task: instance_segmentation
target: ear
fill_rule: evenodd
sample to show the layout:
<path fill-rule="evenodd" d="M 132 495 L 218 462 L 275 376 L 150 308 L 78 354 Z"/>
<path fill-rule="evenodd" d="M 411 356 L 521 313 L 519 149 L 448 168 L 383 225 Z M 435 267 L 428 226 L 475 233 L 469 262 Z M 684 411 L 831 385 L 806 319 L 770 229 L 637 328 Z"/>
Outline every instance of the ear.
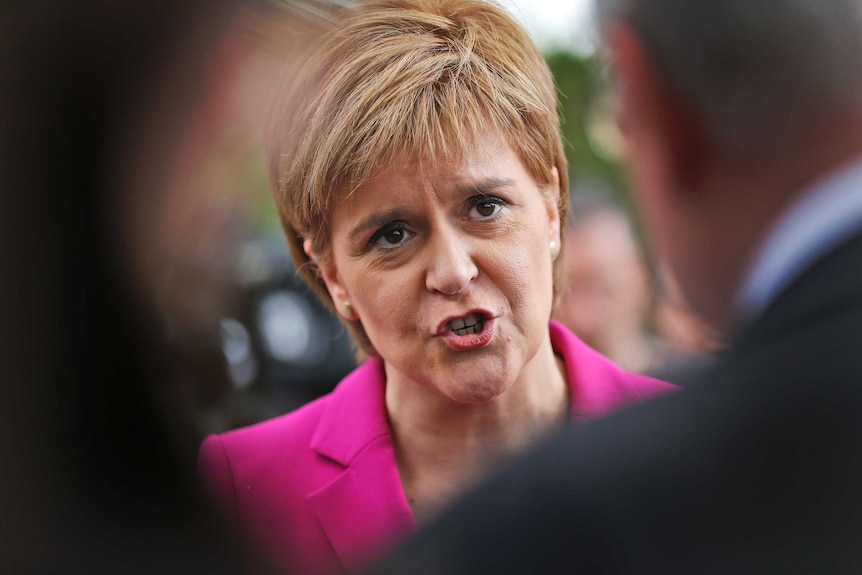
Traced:
<path fill-rule="evenodd" d="M 347 320 L 352 321 L 359 319 L 358 314 L 352 306 L 349 295 L 341 280 L 336 267 L 331 257 L 327 258 L 320 258 L 315 255 L 312 250 L 310 241 L 306 239 L 303 242 L 303 250 L 316 265 L 326 286 L 332 300 L 336 312 Z"/>
<path fill-rule="evenodd" d="M 641 37 L 627 23 L 619 22 L 609 27 L 605 36 L 609 54 L 617 101 L 617 122 L 626 142 L 632 165 L 632 171 L 635 178 L 660 179 L 652 182 L 670 192 L 688 195 L 695 193 L 704 175 L 708 151 L 706 131 L 700 118 L 693 108 L 666 79 L 662 71 L 652 62 Z M 648 182 L 633 182 L 640 185 Z"/>
<path fill-rule="evenodd" d="M 560 235 L 560 230 L 561 224 L 560 220 L 559 203 L 561 191 L 560 188 L 560 181 L 558 169 L 555 165 L 551 171 L 551 182 L 548 184 L 549 188 L 545 195 L 549 220 L 549 242 L 556 242 L 559 247 L 561 240 Z"/>

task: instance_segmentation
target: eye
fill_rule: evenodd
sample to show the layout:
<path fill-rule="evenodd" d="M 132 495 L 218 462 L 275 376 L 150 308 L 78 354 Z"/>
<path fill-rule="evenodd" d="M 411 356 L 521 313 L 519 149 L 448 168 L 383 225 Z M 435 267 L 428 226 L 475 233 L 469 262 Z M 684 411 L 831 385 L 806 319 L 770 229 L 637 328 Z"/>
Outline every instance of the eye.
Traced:
<path fill-rule="evenodd" d="M 471 198 L 471 204 L 469 215 L 471 219 L 482 220 L 486 220 L 493 219 L 503 209 L 504 201 L 499 198 L 484 195 Z"/>
<path fill-rule="evenodd" d="M 380 229 L 372 235 L 369 242 L 369 246 L 373 246 L 385 249 L 392 249 L 396 248 L 412 237 L 413 233 L 408 230 L 403 222 L 393 222 Z"/>

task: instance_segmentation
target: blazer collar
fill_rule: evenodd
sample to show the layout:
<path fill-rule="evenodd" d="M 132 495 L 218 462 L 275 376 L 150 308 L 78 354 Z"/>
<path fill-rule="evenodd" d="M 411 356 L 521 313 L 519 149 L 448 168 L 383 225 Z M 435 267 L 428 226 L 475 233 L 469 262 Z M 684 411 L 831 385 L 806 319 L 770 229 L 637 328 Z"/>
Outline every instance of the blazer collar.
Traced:
<path fill-rule="evenodd" d="M 309 504 L 343 565 L 348 569 L 360 567 L 401 538 L 415 531 L 415 521 L 404 494 L 396 461 L 393 443 L 385 408 L 385 378 L 382 361 L 373 357 L 343 380 L 332 394 L 311 441 L 311 447 L 318 453 L 344 467 L 343 471 L 308 496 Z"/>
<path fill-rule="evenodd" d="M 776 298 L 757 320 L 744 327 L 735 337 L 735 347 L 792 330 L 802 325 L 809 326 L 832 317 L 837 313 L 841 313 L 862 301 L 862 268 L 859 264 L 862 259 L 862 228 L 850 238 L 814 263 Z"/>
<path fill-rule="evenodd" d="M 331 394 L 326 408 L 311 439 L 311 447 L 320 454 L 347 467 L 368 444 L 383 436 L 391 436 L 385 405 L 385 375 L 382 360 L 375 357 L 368 360 L 346 377 Z"/>
<path fill-rule="evenodd" d="M 636 377 L 626 373 L 583 342 L 559 322 L 552 320 L 549 325 L 551 342 L 555 353 L 563 358 L 566 368 L 570 394 L 570 418 L 573 423 L 582 423 L 592 421 L 619 407 L 620 399 L 618 393 L 619 388 L 624 385 L 625 377 Z"/>

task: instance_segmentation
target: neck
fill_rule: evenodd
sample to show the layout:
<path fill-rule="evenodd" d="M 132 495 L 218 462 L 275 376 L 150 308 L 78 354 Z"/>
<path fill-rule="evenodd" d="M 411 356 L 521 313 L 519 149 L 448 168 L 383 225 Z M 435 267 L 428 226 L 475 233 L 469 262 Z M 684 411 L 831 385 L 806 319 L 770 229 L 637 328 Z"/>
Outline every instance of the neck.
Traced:
<path fill-rule="evenodd" d="M 564 367 L 554 354 L 548 336 L 535 357 L 528 363 L 508 389 L 493 400 L 479 404 L 458 403 L 421 384 L 393 377 L 387 365 L 386 404 L 394 439 L 396 456 L 405 492 L 418 522 L 422 522 L 485 476 L 502 459 L 523 449 L 567 419 L 570 402 Z"/>
<path fill-rule="evenodd" d="M 800 145 L 793 156 L 774 160 L 759 166 L 733 157 L 717 166 L 710 179 L 711 184 L 701 195 L 702 200 L 687 220 L 686 241 L 679 243 L 691 246 L 686 269 L 680 271 L 680 283 L 687 286 L 686 295 L 692 306 L 713 326 L 724 332 L 732 331 L 736 327 L 735 304 L 737 292 L 752 262 L 768 233 L 791 204 L 822 177 L 862 156 L 862 130 L 835 130 L 829 135 L 812 134 L 806 145 Z"/>

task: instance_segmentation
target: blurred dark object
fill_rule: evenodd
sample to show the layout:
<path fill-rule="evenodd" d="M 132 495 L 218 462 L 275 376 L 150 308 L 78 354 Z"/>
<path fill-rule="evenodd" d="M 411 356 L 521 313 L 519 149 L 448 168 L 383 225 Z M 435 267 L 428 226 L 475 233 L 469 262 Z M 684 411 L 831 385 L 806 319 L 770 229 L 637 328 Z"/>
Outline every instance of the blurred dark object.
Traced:
<path fill-rule="evenodd" d="M 120 4 L 83 0 L 76 2 L 11 1 L 0 4 L 0 254 L 0 313 L 3 323 L 0 364 L 3 381 L 0 402 L 0 573 L 240 573 L 236 554 L 199 503 L 188 459 L 180 447 L 190 440 L 174 434 L 189 427 L 163 402 L 175 380 L 158 321 L 132 284 L 127 267 L 134 258 L 124 237 L 118 206 L 128 199 L 120 171 L 135 151 L 136 140 L 125 131 L 133 117 L 146 111 L 144 97 L 170 76 L 162 72 L 181 62 L 183 82 L 157 87 L 171 94 L 171 107 L 157 111 L 183 118 L 193 115 L 210 51 L 231 13 L 229 2 L 167 2 L 159 0 Z M 163 146 L 170 148 L 171 133 L 165 132 Z"/>
<path fill-rule="evenodd" d="M 221 319 L 220 326 L 222 349 L 226 360 L 231 386 L 206 427 L 210 432 L 219 432 L 267 419 L 290 411 L 331 391 L 337 383 L 356 366 L 354 345 L 347 331 L 334 315 L 326 308 L 297 275 L 282 237 L 257 234 L 242 243 L 236 258 L 235 277 L 241 292 L 232 314 Z"/>

